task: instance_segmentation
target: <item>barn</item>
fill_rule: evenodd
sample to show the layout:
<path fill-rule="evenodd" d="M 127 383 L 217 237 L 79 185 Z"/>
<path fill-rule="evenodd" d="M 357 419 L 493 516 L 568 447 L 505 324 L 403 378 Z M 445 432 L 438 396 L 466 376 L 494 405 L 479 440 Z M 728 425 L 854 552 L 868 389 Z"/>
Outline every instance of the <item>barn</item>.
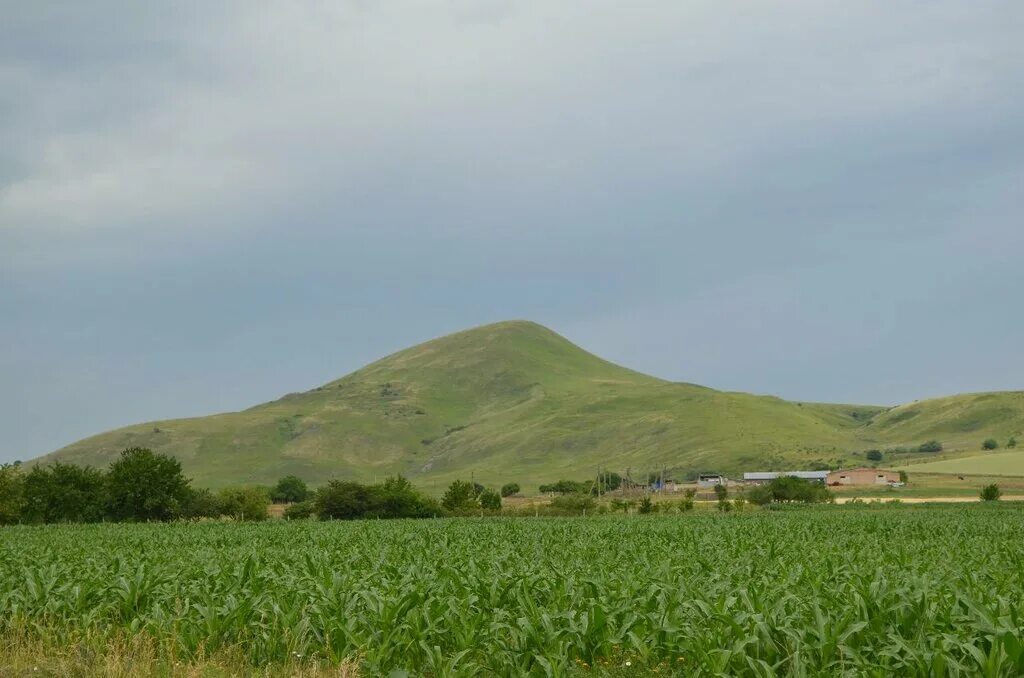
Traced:
<path fill-rule="evenodd" d="M 865 467 L 842 470 L 829 473 L 826 481 L 827 485 L 885 485 L 902 482 L 898 472 Z"/>

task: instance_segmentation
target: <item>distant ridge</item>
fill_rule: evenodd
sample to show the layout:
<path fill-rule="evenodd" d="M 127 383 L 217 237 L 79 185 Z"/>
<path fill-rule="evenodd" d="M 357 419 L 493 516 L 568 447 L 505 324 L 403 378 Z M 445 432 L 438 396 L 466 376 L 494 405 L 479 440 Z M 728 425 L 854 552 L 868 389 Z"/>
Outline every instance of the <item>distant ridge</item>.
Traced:
<path fill-rule="evenodd" d="M 529 321 L 508 321 L 461 331 L 394 353 L 340 379 L 239 412 L 134 425 L 84 439 L 39 459 L 105 466 L 125 447 L 139 445 L 177 456 L 198 485 L 215 487 L 237 483 L 269 483 L 292 472 L 315 484 L 335 477 L 370 481 L 398 472 L 435 491 L 459 476 L 494 485 L 515 480 L 526 488 L 561 478 L 585 479 L 603 468 L 638 476 L 664 468 L 678 477 L 709 468 L 729 473 L 746 469 L 861 464 L 864 449 L 906 447 L 909 451 L 928 439 L 940 439 L 947 449 L 975 449 L 985 437 L 1024 436 L 1024 392 L 969 394 L 919 402 L 894 408 L 788 402 L 776 397 L 724 392 L 701 386 L 669 382 L 621 367 L 587 352 L 545 327 Z"/>

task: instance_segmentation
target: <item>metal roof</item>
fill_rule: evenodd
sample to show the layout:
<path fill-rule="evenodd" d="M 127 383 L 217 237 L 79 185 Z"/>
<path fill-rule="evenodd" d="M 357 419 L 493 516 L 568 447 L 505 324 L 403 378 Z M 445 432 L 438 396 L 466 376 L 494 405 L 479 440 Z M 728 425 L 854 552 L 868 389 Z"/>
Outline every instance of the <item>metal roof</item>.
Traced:
<path fill-rule="evenodd" d="M 789 476 L 803 479 L 822 480 L 827 478 L 830 472 L 826 470 L 821 471 L 795 471 L 773 472 L 749 472 L 743 474 L 743 480 L 771 480 L 783 476 Z"/>

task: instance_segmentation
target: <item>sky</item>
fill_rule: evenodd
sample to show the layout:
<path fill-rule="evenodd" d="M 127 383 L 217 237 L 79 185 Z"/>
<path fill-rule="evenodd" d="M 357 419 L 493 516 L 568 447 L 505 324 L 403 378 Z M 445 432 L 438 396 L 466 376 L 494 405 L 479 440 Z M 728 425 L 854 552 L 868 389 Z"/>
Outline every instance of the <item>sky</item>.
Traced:
<path fill-rule="evenodd" d="M 534 319 L 607 359 L 663 378 L 804 400 L 889 404 L 959 392 L 1024 388 L 1024 4 L 1018 0 L 846 1 L 475 0 L 74 3 L 0 1 L 0 461 L 32 458 L 89 435 L 129 423 L 239 409 L 327 382 L 395 350 L 460 329 L 505 319 Z"/>

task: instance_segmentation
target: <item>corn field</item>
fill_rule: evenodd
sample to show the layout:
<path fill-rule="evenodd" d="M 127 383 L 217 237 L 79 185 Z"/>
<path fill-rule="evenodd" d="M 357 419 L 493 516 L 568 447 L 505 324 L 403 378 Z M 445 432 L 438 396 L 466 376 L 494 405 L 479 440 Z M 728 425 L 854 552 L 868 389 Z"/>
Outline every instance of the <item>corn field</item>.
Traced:
<path fill-rule="evenodd" d="M 398 670 L 414 675 L 620 675 L 638 671 L 693 675 L 1024 675 L 1024 509 L 1006 505 L 937 508 L 817 509 L 675 516 L 574 519 L 460 519 L 431 521 L 299 522 L 15 527 L 0 529 L 0 635 L 27 628 L 50 637 L 147 635 L 176 657 L 238 647 L 253 666 L 284 662 L 327 664 L 357 659 L 370 676 Z"/>

